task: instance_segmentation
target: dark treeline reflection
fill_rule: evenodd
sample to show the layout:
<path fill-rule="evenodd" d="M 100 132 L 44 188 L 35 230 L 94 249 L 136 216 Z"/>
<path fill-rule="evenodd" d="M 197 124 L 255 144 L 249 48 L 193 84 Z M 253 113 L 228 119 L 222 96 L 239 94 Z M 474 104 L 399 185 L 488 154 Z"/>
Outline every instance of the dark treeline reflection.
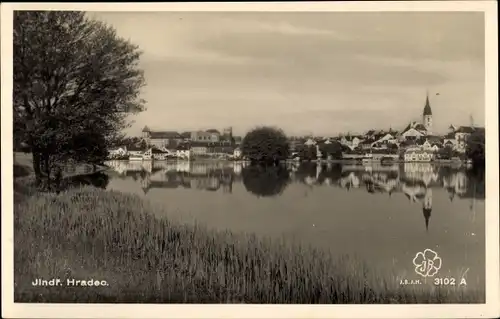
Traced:
<path fill-rule="evenodd" d="M 246 190 L 255 195 L 261 197 L 281 195 L 290 182 L 290 174 L 285 165 L 271 166 L 251 165 L 242 169 L 242 173 L 243 183 Z"/>
<path fill-rule="evenodd" d="M 411 201 L 421 201 L 434 188 L 441 188 L 447 191 L 452 202 L 455 198 L 473 198 L 484 199 L 485 193 L 484 171 L 471 169 L 460 165 L 456 166 L 434 165 L 430 163 L 411 163 L 384 165 L 375 163 L 366 165 L 346 164 L 287 163 L 286 165 L 269 167 L 253 166 L 245 163 L 227 162 L 136 162 L 114 161 L 107 164 L 113 169 L 108 174 L 112 177 L 127 179 L 132 179 L 140 184 L 145 193 L 154 188 L 181 188 L 194 190 L 219 191 L 229 194 L 233 192 L 233 184 L 241 183 L 248 192 L 258 197 L 277 196 L 283 194 L 291 183 L 300 183 L 313 187 L 335 187 L 351 191 L 365 191 L 372 194 L 386 194 L 390 196 L 397 192 L 404 193 Z M 100 182 L 106 187 L 108 180 Z"/>

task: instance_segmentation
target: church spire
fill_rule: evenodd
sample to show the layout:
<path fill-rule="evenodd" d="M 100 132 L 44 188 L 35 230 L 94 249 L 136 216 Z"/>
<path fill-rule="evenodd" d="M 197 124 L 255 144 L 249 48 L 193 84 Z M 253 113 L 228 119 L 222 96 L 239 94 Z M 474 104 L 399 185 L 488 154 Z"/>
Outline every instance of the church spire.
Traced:
<path fill-rule="evenodd" d="M 432 111 L 430 105 L 428 92 L 426 95 L 426 101 L 423 113 L 424 116 L 431 115 L 432 115 Z"/>
<path fill-rule="evenodd" d="M 428 231 L 429 223 L 429 222 L 431 215 L 432 209 L 428 208 L 423 208 L 423 213 L 425 221 L 426 231 Z"/>

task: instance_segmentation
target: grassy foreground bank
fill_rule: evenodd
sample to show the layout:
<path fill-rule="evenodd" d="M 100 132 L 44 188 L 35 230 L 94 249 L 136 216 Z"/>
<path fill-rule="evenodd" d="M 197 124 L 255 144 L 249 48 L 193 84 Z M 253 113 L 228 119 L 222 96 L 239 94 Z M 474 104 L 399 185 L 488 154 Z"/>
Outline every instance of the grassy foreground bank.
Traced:
<path fill-rule="evenodd" d="M 387 281 L 385 276 L 372 272 L 369 266 L 351 258 L 332 255 L 313 249 L 260 239 L 254 236 L 211 231 L 199 226 L 179 224 L 155 217 L 160 209 L 138 197 L 111 191 L 106 191 L 87 186 L 68 190 L 60 194 L 41 194 L 33 191 L 27 196 L 15 201 L 15 302 L 63 302 L 224 303 L 461 303 L 484 301 L 484 295 L 460 289 L 400 286 L 396 279 Z M 35 287 L 30 283 L 36 278 L 82 279 L 106 280 L 109 285 L 96 287 Z"/>

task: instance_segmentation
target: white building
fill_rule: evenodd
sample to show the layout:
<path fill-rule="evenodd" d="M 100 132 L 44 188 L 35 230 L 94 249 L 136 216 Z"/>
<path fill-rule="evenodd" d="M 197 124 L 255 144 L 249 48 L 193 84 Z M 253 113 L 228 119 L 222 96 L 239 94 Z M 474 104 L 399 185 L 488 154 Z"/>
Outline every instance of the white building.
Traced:
<path fill-rule="evenodd" d="M 128 154 L 127 152 L 127 148 L 125 147 L 117 147 L 119 148 L 111 149 L 109 151 L 109 157 L 113 157 L 124 156 Z"/>
<path fill-rule="evenodd" d="M 344 136 L 340 139 L 340 143 L 348 147 L 352 150 L 359 146 L 359 145 L 363 140 L 356 136 L 351 136 L 347 135 L 349 136 Z"/>
<path fill-rule="evenodd" d="M 242 156 L 242 152 L 240 148 L 238 147 L 234 149 L 233 153 L 233 157 L 237 159 L 241 158 Z"/>
<path fill-rule="evenodd" d="M 314 139 L 309 138 L 304 144 L 306 146 L 312 146 L 316 145 L 316 141 L 312 140 Z"/>
<path fill-rule="evenodd" d="M 470 135 L 478 129 L 483 129 L 481 128 L 477 128 L 470 126 L 461 126 L 457 128 L 451 124 L 450 128 L 450 132 L 445 136 L 445 143 L 453 147 L 454 150 L 458 152 L 463 153 L 466 151 L 467 141 Z"/>
<path fill-rule="evenodd" d="M 176 148 L 176 152 L 175 154 L 177 158 L 184 159 L 190 159 L 192 155 L 191 149 L 186 146 L 182 145 L 180 145 Z"/>
<path fill-rule="evenodd" d="M 434 154 L 433 153 L 429 151 L 419 150 L 407 150 L 404 155 L 404 160 L 410 162 L 429 162 L 434 158 Z"/>

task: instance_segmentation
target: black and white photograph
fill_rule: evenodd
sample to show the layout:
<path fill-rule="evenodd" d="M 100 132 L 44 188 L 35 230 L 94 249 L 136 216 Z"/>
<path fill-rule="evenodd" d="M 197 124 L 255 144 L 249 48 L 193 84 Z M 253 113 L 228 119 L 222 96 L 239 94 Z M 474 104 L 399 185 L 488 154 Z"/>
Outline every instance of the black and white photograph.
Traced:
<path fill-rule="evenodd" d="M 246 11 L 237 5 L 206 8 L 201 2 L 174 6 L 127 4 L 2 5 L 2 230 L 10 229 L 1 242 L 10 245 L 10 261 L 2 265 L 3 289 L 13 306 L 44 305 L 54 307 L 51 316 L 59 316 L 57 306 L 105 304 L 122 309 L 109 316 L 132 315 L 119 305 L 144 305 L 134 316 L 169 317 L 168 308 L 150 316 L 152 305 L 219 305 L 228 317 L 253 317 L 250 305 L 332 305 L 322 316 L 337 316 L 335 305 L 388 305 L 446 305 L 455 304 L 457 310 L 442 311 L 442 316 L 498 316 L 499 277 L 497 34 L 496 3 L 489 1 L 441 2 L 414 4 L 403 10 L 405 3 L 380 3 L 383 7 L 362 10 L 364 2 L 335 3 L 330 10 L 307 10 L 306 4 L 275 3 L 273 9 L 258 9 L 255 2 Z M 64 315 L 99 318 L 82 307 Z M 31 312 L 8 311 L 12 318 L 28 313 L 34 318 L 45 312 L 28 308 Z M 399 316 L 426 316 L 424 310 L 405 310 Z M 367 310 L 363 317 L 392 316 Z M 301 310 L 299 317 L 315 316 L 313 311 Z M 226 310 L 228 304 L 241 306 L 241 310 Z M 460 305 L 478 306 L 460 311 Z M 187 307 L 176 316 L 188 316 Z"/>

